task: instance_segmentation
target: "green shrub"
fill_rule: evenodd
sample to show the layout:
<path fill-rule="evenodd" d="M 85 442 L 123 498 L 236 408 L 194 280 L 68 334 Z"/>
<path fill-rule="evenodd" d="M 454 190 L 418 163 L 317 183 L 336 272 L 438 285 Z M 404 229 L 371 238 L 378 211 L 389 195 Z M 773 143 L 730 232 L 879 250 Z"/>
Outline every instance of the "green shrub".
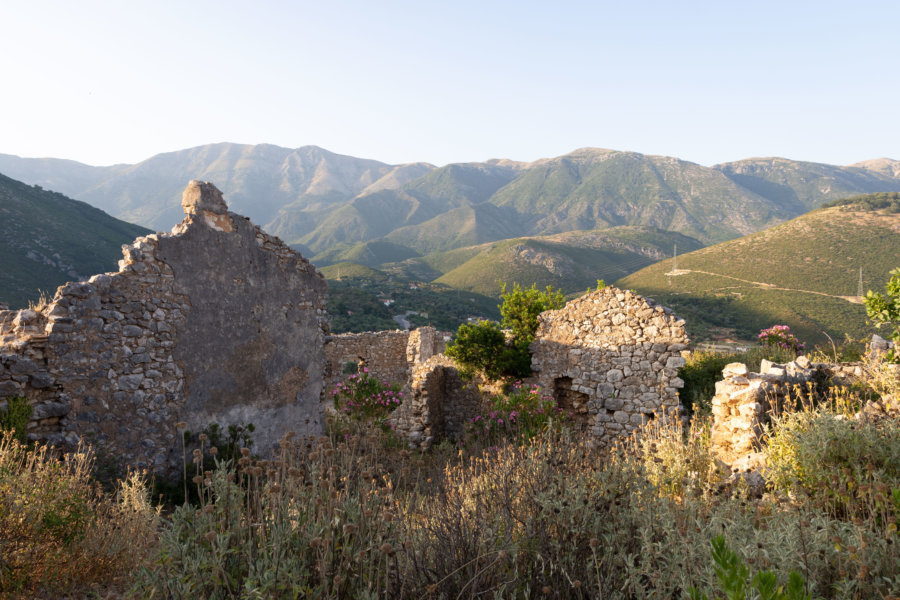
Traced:
<path fill-rule="evenodd" d="M 367 368 L 363 368 L 362 373 L 351 374 L 344 382 L 340 382 L 332 392 L 335 409 L 352 418 L 368 421 L 375 419 L 382 419 L 399 406 L 402 402 L 402 395 L 398 384 L 391 385 L 386 382 L 382 382 L 370 375 Z"/>
<path fill-rule="evenodd" d="M 887 352 L 887 359 L 893 362 L 900 363 L 900 266 L 890 272 L 891 276 L 886 286 L 886 296 L 869 290 L 864 299 L 867 316 L 878 327 L 885 325 L 894 330 L 889 334 L 894 344 L 894 348 Z"/>
<path fill-rule="evenodd" d="M 565 299 L 560 289 L 554 292 L 549 285 L 545 291 L 538 291 L 534 285 L 524 290 L 516 283 L 511 291 L 507 291 L 506 284 L 501 282 L 502 288 L 500 309 L 502 317 L 502 325 L 489 321 L 461 325 L 454 338 L 447 347 L 446 354 L 456 360 L 468 375 L 479 370 L 492 380 L 504 378 L 522 378 L 531 374 L 531 356 L 529 347 L 534 338 L 538 325 L 538 315 L 545 310 L 558 309 L 565 305 Z M 511 332 L 508 340 L 503 329 Z"/>
<path fill-rule="evenodd" d="M 489 379 L 498 379 L 506 373 L 507 348 L 504 334 L 498 323 L 491 321 L 480 321 L 473 324 L 461 324 L 453 339 L 447 346 L 445 354 L 457 361 L 461 367 L 464 375 L 470 375 L 476 370 L 481 370 Z"/>
<path fill-rule="evenodd" d="M 839 518 L 873 519 L 885 525 L 900 522 L 900 514 L 892 499 L 893 490 L 900 489 L 900 417 L 886 417 L 868 424 L 833 414 L 823 408 L 810 411 L 789 412 L 775 418 L 768 440 L 767 455 L 769 485 L 775 490 L 787 494 L 806 497 L 813 505 Z"/>
<path fill-rule="evenodd" d="M 11 432 L 16 440 L 23 444 L 27 442 L 27 425 L 33 412 L 33 408 L 27 398 L 18 396 L 14 396 L 7 399 L 7 407 L 2 411 L 0 411 L 0 432 Z"/>
<path fill-rule="evenodd" d="M 503 442 L 528 440 L 544 432 L 552 425 L 558 426 L 566 422 L 567 416 L 562 409 L 558 408 L 553 397 L 542 395 L 540 386 L 526 385 L 517 380 L 512 386 L 508 394 L 494 395 L 491 400 L 492 410 L 472 417 L 466 424 L 463 445 L 471 449 L 477 449 L 495 446 Z"/>
<path fill-rule="evenodd" d="M 760 343 L 770 347 L 775 347 L 796 353 L 800 353 L 805 349 L 805 344 L 799 341 L 794 334 L 790 333 L 790 327 L 786 325 L 773 325 L 771 327 L 761 330 L 757 336 Z"/>
<path fill-rule="evenodd" d="M 714 537 L 711 543 L 712 551 L 711 556 L 716 565 L 716 574 L 720 593 L 713 597 L 723 596 L 729 600 L 745 600 L 751 589 L 760 600 L 808 600 L 811 596 L 807 593 L 804 579 L 798 571 L 791 571 L 786 586 L 779 586 L 776 574 L 768 570 L 759 571 L 748 581 L 750 570 L 739 556 L 728 547 L 722 535 Z M 692 587 L 689 592 L 692 600 L 708 600 L 708 595 Z"/>

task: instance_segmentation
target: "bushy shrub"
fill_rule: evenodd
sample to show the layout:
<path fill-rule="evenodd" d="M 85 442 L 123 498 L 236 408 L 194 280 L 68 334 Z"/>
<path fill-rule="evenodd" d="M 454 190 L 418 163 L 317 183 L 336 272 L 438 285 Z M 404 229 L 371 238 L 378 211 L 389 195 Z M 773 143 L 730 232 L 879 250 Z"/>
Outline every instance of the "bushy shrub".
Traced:
<path fill-rule="evenodd" d="M 802 352 L 806 345 L 799 341 L 790 331 L 790 327 L 786 325 L 774 325 L 766 329 L 761 330 L 757 336 L 760 343 L 772 347 L 776 347 L 796 353 Z"/>
<path fill-rule="evenodd" d="M 711 556 L 716 565 L 716 573 L 719 593 L 713 597 L 723 596 L 731 600 L 744 600 L 752 589 L 760 600 L 807 600 L 811 597 L 807 592 L 803 576 L 798 571 L 791 571 L 786 585 L 779 585 L 776 574 L 767 570 L 759 571 L 750 579 L 750 570 L 738 554 L 729 548 L 724 537 L 720 535 L 713 538 L 711 545 L 712 549 Z M 708 600 L 708 595 L 693 586 L 690 590 L 691 600 Z"/>
<path fill-rule="evenodd" d="M 464 375 L 470 376 L 475 370 L 479 370 L 491 379 L 498 379 L 506 372 L 506 361 L 507 349 L 505 336 L 498 323 L 491 321 L 480 321 L 473 324 L 461 324 L 454 337 L 446 347 L 445 354 L 455 360 L 461 367 Z"/>
<path fill-rule="evenodd" d="M 489 321 L 461 325 L 455 337 L 448 345 L 445 353 L 459 363 L 467 375 L 475 371 L 483 372 L 489 379 L 514 378 L 526 377 L 531 374 L 531 356 L 529 346 L 533 341 L 539 323 L 537 317 L 542 311 L 563 308 L 566 299 L 560 290 L 555 291 L 549 286 L 543 291 L 537 290 L 535 285 L 523 290 L 516 282 L 511 291 L 507 291 L 506 284 L 501 282 L 502 288 L 500 309 L 502 317 L 502 324 Z M 509 338 L 504 334 L 504 329 L 510 332 Z"/>
<path fill-rule="evenodd" d="M 900 363 L 900 266 L 890 272 L 890 278 L 886 286 L 886 295 L 868 290 L 864 300 L 868 318 L 875 323 L 876 327 L 887 326 L 894 329 L 889 333 L 894 344 L 894 348 L 887 352 L 887 359 L 896 363 Z"/>
<path fill-rule="evenodd" d="M 29 450 L 7 432 L 0 440 L 0 597 L 33 597 L 38 590 L 49 593 L 82 588 L 90 584 L 106 584 L 129 575 L 132 570 L 147 560 L 156 543 L 159 514 L 150 506 L 148 489 L 141 477 L 134 473 L 120 483 L 116 495 L 104 494 L 91 479 L 92 453 L 85 447 L 79 447 L 76 452 L 59 457 L 40 444 Z"/>
<path fill-rule="evenodd" d="M 379 419 L 385 417 L 402 403 L 402 397 L 399 386 L 380 381 L 376 378 L 370 375 L 367 368 L 363 368 L 361 373 L 351 374 L 344 382 L 340 382 L 331 392 L 335 403 L 335 408 L 350 417 L 363 420 Z"/>
<path fill-rule="evenodd" d="M 833 414 L 824 408 L 809 411 L 789 412 L 776 417 L 769 436 L 767 450 L 769 481 L 774 490 L 794 496 L 803 495 L 817 507 L 841 518 L 873 519 L 885 524 L 900 523 L 900 507 L 893 500 L 894 489 L 900 491 L 900 418 L 886 417 L 870 423 L 864 423 Z"/>
<path fill-rule="evenodd" d="M 540 386 L 526 385 L 517 380 L 512 386 L 508 394 L 494 395 L 491 400 L 492 410 L 472 417 L 466 425 L 463 444 L 471 448 L 481 448 L 495 446 L 500 443 L 514 440 L 525 441 L 545 431 L 552 425 L 560 425 L 566 421 L 567 416 L 562 409 L 558 408 L 552 396 L 542 395 Z"/>

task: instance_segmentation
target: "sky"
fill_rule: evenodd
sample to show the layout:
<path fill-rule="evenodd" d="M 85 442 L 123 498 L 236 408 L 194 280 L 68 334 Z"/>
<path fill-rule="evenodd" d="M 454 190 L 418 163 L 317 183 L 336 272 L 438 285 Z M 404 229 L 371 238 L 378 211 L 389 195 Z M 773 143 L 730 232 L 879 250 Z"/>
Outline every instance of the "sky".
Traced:
<path fill-rule="evenodd" d="M 843 165 L 878 157 L 900 158 L 900 54 L 896 34 L 900 11 L 897 0 L 841 2 L 817 1 L 544 1 L 302 1 L 158 0 L 29 2 L 5 2 L 0 11 L 0 154 L 71 159 L 94 165 L 138 162 L 158 153 L 218 142 L 269 143 L 289 148 L 314 145 L 339 153 L 396 164 L 421 161 L 437 165 L 500 158 L 528 161 L 561 155 L 586 146 L 673 156 L 706 165 L 765 155 Z"/>

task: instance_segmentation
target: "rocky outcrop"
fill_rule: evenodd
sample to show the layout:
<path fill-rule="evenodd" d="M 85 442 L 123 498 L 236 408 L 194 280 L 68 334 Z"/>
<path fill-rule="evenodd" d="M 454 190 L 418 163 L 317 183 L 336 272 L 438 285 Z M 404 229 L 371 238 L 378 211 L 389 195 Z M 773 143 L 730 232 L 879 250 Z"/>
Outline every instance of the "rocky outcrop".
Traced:
<path fill-rule="evenodd" d="M 306 259 L 241 216 L 228 211 L 221 193 L 210 183 L 192 181 L 183 194 L 184 220 L 168 234 L 150 234 L 125 247 L 118 271 L 59 287 L 51 303 L 38 311 L 0 311 L 0 397 L 26 395 L 35 408 L 28 437 L 53 442 L 72 442 L 84 437 L 124 463 L 161 472 L 177 469 L 182 457 L 175 423 L 183 421 L 195 432 L 211 424 L 254 423 L 257 447 L 264 452 L 288 430 L 317 434 L 323 430 L 320 399 L 323 386 L 326 284 L 323 277 Z"/>

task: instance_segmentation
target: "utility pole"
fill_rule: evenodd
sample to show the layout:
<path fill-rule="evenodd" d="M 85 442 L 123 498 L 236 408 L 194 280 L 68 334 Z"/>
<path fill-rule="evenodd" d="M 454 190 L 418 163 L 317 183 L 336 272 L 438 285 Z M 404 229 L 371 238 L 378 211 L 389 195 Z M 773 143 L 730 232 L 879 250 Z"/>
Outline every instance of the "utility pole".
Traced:
<path fill-rule="evenodd" d="M 678 270 L 677 263 L 677 244 L 674 244 L 673 255 L 673 267 L 672 271 L 676 271 Z"/>
<path fill-rule="evenodd" d="M 862 267 L 860 267 L 859 270 L 858 292 L 857 295 L 858 297 L 862 298 L 864 294 L 863 289 L 863 276 Z"/>

